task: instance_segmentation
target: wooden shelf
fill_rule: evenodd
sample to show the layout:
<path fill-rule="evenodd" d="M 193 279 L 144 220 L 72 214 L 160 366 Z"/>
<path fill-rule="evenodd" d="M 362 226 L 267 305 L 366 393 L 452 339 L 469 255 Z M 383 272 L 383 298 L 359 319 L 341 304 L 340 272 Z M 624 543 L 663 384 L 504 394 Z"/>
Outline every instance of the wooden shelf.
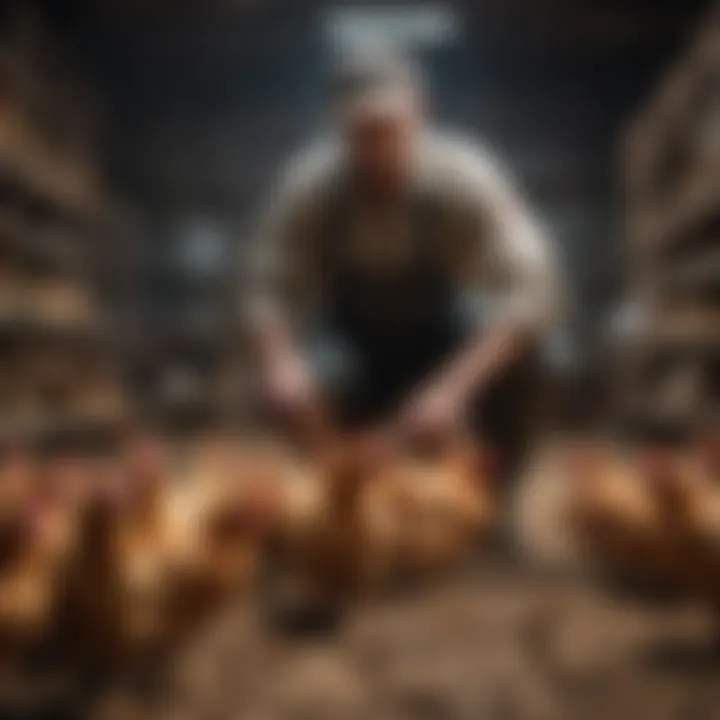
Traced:
<path fill-rule="evenodd" d="M 78 443 L 82 444 L 118 435 L 129 419 L 125 414 L 105 415 L 81 414 L 70 414 L 65 416 L 49 417 L 32 421 L 21 421 L 11 417 L 0 417 L 0 444 L 5 443 L 19 442 L 44 445 L 49 444 L 65 445 Z"/>
<path fill-rule="evenodd" d="M 640 220 L 634 223 L 630 240 L 636 250 L 653 254 L 667 253 L 688 241 L 694 242 L 697 237 L 705 233 L 717 232 L 716 228 L 720 226 L 720 181 L 717 186 L 708 186 L 702 194 L 694 194 L 666 207 L 656 209 L 651 217 L 644 213 Z"/>
<path fill-rule="evenodd" d="M 22 341 L 30 339 L 49 339 L 57 341 L 82 342 L 106 342 L 109 338 L 110 333 L 104 326 L 95 321 L 81 322 L 48 322 L 21 315 L 0 317 L 0 340 L 9 340 Z"/>
<path fill-rule="evenodd" d="M 705 297 L 711 303 L 720 301 L 720 242 L 717 249 L 712 249 L 706 253 L 695 253 L 693 257 L 660 263 L 648 273 L 649 283 L 664 297 Z"/>
<path fill-rule="evenodd" d="M 87 158 L 53 147 L 40 136 L 30 120 L 22 115 L 22 109 L 9 102 L 4 102 L 0 108 L 0 186 L 5 197 L 10 198 L 32 215 L 63 217 L 76 221 L 82 221 L 99 215 L 101 210 L 100 195 L 97 190 L 98 182 L 94 175 L 92 165 Z"/>

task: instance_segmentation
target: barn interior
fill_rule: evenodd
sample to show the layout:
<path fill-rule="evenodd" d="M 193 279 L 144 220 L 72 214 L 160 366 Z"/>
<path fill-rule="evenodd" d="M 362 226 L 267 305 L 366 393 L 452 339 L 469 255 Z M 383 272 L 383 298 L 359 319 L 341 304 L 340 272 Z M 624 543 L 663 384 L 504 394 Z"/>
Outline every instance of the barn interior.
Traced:
<path fill-rule="evenodd" d="M 720 702 L 706 616 L 683 603 L 663 605 L 607 597 L 557 570 L 566 550 L 549 507 L 556 482 L 551 463 L 566 431 L 619 429 L 627 414 L 718 424 L 720 336 L 718 215 L 720 186 L 720 22 L 707 1 L 531 0 L 342 2 L 273 0 L 6 0 L 0 4 L 0 369 L 2 447 L 104 446 L 147 426 L 171 435 L 253 426 L 253 375 L 239 318 L 245 266 L 263 204 L 288 157 L 325 127 L 323 83 L 336 44 L 369 36 L 407 43 L 428 73 L 435 119 L 484 143 L 500 156 L 536 210 L 560 256 L 571 290 L 567 318 L 548 347 L 550 387 L 543 413 L 546 439 L 519 490 L 514 515 L 539 570 L 492 556 L 435 586 L 360 614 L 342 637 L 299 646 L 262 635 L 262 626 L 244 600 L 198 642 L 160 694 L 119 687 L 68 697 L 45 656 L 22 685 L 14 675 L 0 686 L 0 702 L 19 717 L 49 717 L 46 696 L 66 715 L 307 718 L 383 717 L 498 718 L 713 717 Z"/>
<path fill-rule="evenodd" d="M 277 3 L 143 3 L 123 2 L 7 3 L 5 30 L 29 65 L 36 65 L 38 88 L 51 82 L 67 117 L 68 133 L 83 139 L 110 206 L 101 235 L 110 225 L 115 235 L 101 246 L 98 256 L 120 255 L 124 274 L 113 309 L 126 346 L 126 369 L 143 390 L 135 394 L 146 404 L 163 407 L 169 392 L 187 393 L 186 405 L 217 406 L 216 394 L 237 362 L 231 336 L 244 256 L 259 217 L 256 209 L 289 156 L 323 127 L 322 88 L 327 59 L 339 37 L 369 32 L 407 33 L 431 78 L 434 115 L 445 125 L 480 138 L 504 160 L 538 210 L 560 251 L 572 289 L 572 306 L 557 352 L 565 375 L 574 377 L 588 395 L 579 414 L 598 412 L 598 403 L 590 391 L 602 377 L 598 365 L 612 318 L 627 295 L 629 281 L 622 137 L 692 37 L 702 13 L 702 3 L 583 3 L 458 3 L 413 10 L 385 2 L 384 16 L 365 18 L 351 5 L 315 3 L 298 7 Z"/>

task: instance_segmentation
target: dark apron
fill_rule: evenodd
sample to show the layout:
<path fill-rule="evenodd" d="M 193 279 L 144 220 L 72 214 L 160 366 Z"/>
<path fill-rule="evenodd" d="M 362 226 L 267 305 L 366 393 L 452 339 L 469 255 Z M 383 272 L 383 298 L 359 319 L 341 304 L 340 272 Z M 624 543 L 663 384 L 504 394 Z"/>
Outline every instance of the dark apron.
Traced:
<path fill-rule="evenodd" d="M 352 356 L 356 371 L 348 382 L 353 386 L 340 389 L 339 415 L 348 421 L 371 422 L 392 411 L 414 386 L 460 343 L 465 334 L 457 320 L 456 292 L 442 269 L 443 264 L 438 256 L 439 208 L 432 198 L 418 194 L 409 198 L 412 228 L 410 257 L 398 271 L 382 275 L 366 272 L 348 259 L 348 232 L 353 220 L 346 186 L 333 196 L 329 210 L 324 243 L 324 252 L 328 293 L 322 331 L 336 338 Z"/>
<path fill-rule="evenodd" d="M 353 222 L 349 188 L 347 184 L 337 190 L 329 202 L 323 248 L 327 288 L 326 310 L 320 334 L 335 340 L 350 354 L 356 371 L 349 375 L 344 387 L 335 387 L 330 399 L 338 421 L 346 425 L 360 425 L 381 421 L 391 415 L 412 390 L 477 332 L 480 319 L 463 316 L 458 290 L 446 273 L 437 235 L 440 231 L 441 208 L 435 198 L 419 193 L 409 199 L 412 230 L 410 258 L 397 274 L 380 277 L 366 273 L 347 260 L 348 232 Z M 538 380 L 535 352 L 506 372 L 473 406 L 471 423 L 477 431 L 516 456 L 525 448 L 532 395 Z"/>

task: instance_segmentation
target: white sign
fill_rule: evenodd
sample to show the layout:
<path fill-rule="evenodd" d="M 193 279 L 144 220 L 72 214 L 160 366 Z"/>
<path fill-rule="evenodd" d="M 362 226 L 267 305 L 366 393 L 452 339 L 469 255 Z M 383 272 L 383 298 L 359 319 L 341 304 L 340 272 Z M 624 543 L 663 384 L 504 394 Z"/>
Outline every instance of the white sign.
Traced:
<path fill-rule="evenodd" d="M 375 44 L 383 46 L 400 44 L 405 46 L 432 47 L 449 44 L 457 40 L 460 33 L 460 22 L 456 13 L 450 6 L 439 4 L 417 4 L 404 6 L 386 7 L 341 7 L 330 9 L 325 18 L 324 29 L 327 42 L 333 47 L 351 47 L 359 45 L 364 47 Z"/>

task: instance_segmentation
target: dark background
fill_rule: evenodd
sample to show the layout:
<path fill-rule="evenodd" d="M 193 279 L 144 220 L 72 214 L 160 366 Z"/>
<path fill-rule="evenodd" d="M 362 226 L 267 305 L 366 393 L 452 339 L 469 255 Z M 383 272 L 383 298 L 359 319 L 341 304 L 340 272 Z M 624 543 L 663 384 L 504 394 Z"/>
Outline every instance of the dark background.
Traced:
<path fill-rule="evenodd" d="M 141 249 L 135 275 L 143 325 L 154 337 L 189 328 L 208 333 L 222 315 L 217 311 L 234 282 L 235 253 L 248 236 L 257 207 L 286 156 L 316 132 L 322 123 L 322 81 L 328 45 L 323 35 L 323 20 L 331 3 L 272 0 L 192 2 L 41 2 L 48 27 L 68 48 L 72 59 L 92 81 L 100 109 L 103 155 L 110 186 L 136 213 L 136 238 Z M 460 30 L 456 42 L 421 53 L 433 82 L 435 114 L 448 125 L 473 134 L 496 149 L 532 199 L 560 245 L 573 284 L 573 333 L 582 357 L 586 357 L 610 307 L 622 292 L 622 238 L 620 218 L 618 156 L 622 129 L 691 36 L 705 2 L 577 0 L 488 0 L 439 3 L 454 10 Z M 196 272 L 204 259 L 205 273 Z"/>

